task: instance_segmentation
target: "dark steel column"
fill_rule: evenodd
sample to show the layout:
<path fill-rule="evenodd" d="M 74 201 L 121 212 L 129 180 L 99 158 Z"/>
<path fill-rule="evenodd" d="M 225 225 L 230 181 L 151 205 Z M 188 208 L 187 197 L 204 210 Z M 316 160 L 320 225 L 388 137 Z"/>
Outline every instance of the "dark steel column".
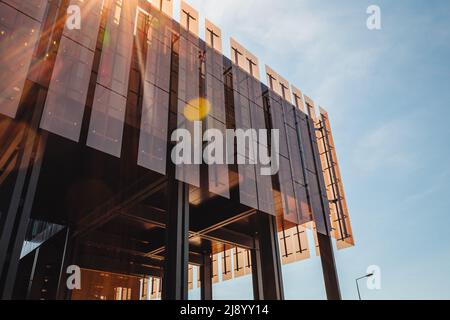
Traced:
<path fill-rule="evenodd" d="M 175 180 L 173 175 L 170 174 L 168 184 L 168 201 L 167 220 L 166 237 L 165 260 L 163 283 L 163 289 L 162 296 L 164 300 L 187 300 L 188 296 L 188 274 L 189 242 L 188 236 L 189 226 L 189 188 L 187 184 Z"/>
<path fill-rule="evenodd" d="M 317 232 L 317 236 L 319 247 L 322 267 L 325 285 L 328 300 L 341 300 L 341 296 L 338 278 L 334 255 L 331 238 L 329 235 L 325 235 Z"/>
<path fill-rule="evenodd" d="M 27 288 L 26 296 L 26 300 L 29 300 L 31 295 L 31 292 L 33 284 L 35 273 L 37 263 L 39 256 L 39 252 L 40 248 L 39 247 L 35 250 L 34 254 L 33 263 L 29 281 Z"/>
<path fill-rule="evenodd" d="M 258 300 L 283 300 L 284 296 L 282 274 L 278 243 L 278 238 L 276 224 L 276 217 L 263 213 L 258 212 L 255 217 L 257 221 L 258 231 L 255 237 L 255 243 L 256 249 L 252 250 L 252 265 L 253 279 L 254 297 Z"/>
<path fill-rule="evenodd" d="M 212 295 L 212 257 L 210 253 L 206 252 L 203 256 L 203 265 L 200 266 L 200 274 L 201 296 L 201 300 L 212 300 L 213 296 Z"/>
<path fill-rule="evenodd" d="M 308 113 L 310 119 L 307 120 L 310 140 L 312 148 L 315 169 L 317 176 L 317 183 L 320 190 L 322 213 L 321 211 L 322 217 L 320 217 L 320 213 L 315 213 L 323 220 L 324 226 L 326 231 L 316 232 L 317 236 L 322 266 L 324 281 L 328 300 L 341 300 L 341 296 L 338 278 L 330 232 L 331 231 L 330 220 L 330 212 L 325 181 L 324 181 L 322 164 L 321 164 L 319 151 L 317 143 L 316 130 L 317 130 L 314 123 L 315 119 L 313 108 L 310 105 L 306 104 Z"/>
<path fill-rule="evenodd" d="M 261 260 L 259 246 L 259 241 L 256 237 L 254 241 L 255 242 L 254 247 L 255 245 L 255 248 L 251 250 L 252 275 L 253 292 L 254 300 L 260 300 L 262 299 L 264 295 L 262 291 L 263 286 L 262 279 L 263 278 L 261 272 Z"/>
<path fill-rule="evenodd" d="M 56 299 L 59 300 L 64 300 L 65 295 L 67 290 L 67 283 L 66 285 L 67 278 L 66 269 L 67 271 L 69 257 L 68 256 L 70 252 L 71 232 L 70 228 L 66 227 L 65 233 L 64 244 L 61 261 L 61 265 L 60 267 L 57 288 L 56 295 Z"/>

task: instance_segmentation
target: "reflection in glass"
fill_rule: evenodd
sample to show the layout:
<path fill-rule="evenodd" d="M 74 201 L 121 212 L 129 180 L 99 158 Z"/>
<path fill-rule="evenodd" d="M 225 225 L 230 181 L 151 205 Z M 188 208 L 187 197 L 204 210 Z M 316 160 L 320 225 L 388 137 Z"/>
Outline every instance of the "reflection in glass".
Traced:
<path fill-rule="evenodd" d="M 206 77 L 206 97 L 210 104 L 211 108 L 209 113 L 206 119 L 207 129 L 218 129 L 223 135 L 224 138 L 226 134 L 225 100 L 223 70 L 223 56 L 213 49 L 207 46 L 206 51 L 206 59 L 205 63 Z M 228 164 L 212 164 L 208 166 L 209 191 L 229 199 L 230 196 L 229 187 L 229 179 Z M 223 141 L 222 150 L 225 150 L 225 141 Z M 225 159 L 223 159 L 222 163 L 225 163 Z"/>
<path fill-rule="evenodd" d="M 89 2 L 78 0 L 71 0 L 70 4 L 80 6 L 82 28 L 70 30 L 65 26 L 61 40 L 49 89 L 41 123 L 41 128 L 72 140 L 78 143 L 91 73 L 101 16 L 101 2 L 97 1 Z"/>
<path fill-rule="evenodd" d="M 92 111 L 88 137 L 87 141 L 87 145 L 96 149 L 100 150 L 116 157 L 120 157 L 126 104 L 126 98 L 98 84 L 96 87 Z"/>
<path fill-rule="evenodd" d="M 125 111 L 134 37 L 134 22 L 137 6 L 137 1 L 133 0 L 125 1 L 121 0 L 111 1 L 108 16 L 104 37 L 98 77 L 87 142 L 88 145 L 96 149 L 112 155 L 118 157 L 120 156 L 121 150 Z"/>
<path fill-rule="evenodd" d="M 186 39 L 184 35 L 180 35 L 179 42 L 179 72 L 178 95 L 177 128 L 187 129 L 193 138 L 191 152 L 191 158 L 193 161 L 195 157 L 194 150 L 201 147 L 201 141 L 195 139 L 194 125 L 194 121 L 191 121 L 186 118 L 184 112 L 186 108 L 193 110 L 199 109 L 190 103 L 198 100 L 200 93 L 200 69 L 199 50 L 198 46 Z M 200 188 L 200 166 L 197 164 L 184 164 L 176 166 L 176 179 Z M 201 139 L 201 131 L 199 139 Z"/>
<path fill-rule="evenodd" d="M 147 35 L 147 51 L 143 90 L 143 98 L 138 160 L 138 164 L 146 168 L 162 174 L 166 174 L 167 145 L 170 78 L 171 44 L 171 34 L 167 28 L 155 22 L 156 17 L 149 16 L 149 29 Z"/>
<path fill-rule="evenodd" d="M 59 50 L 57 55 L 54 69 L 41 122 L 41 128 L 69 139 L 78 142 L 80 134 L 81 126 L 91 73 L 94 53 L 83 47 L 64 36 L 61 39 Z"/>
<path fill-rule="evenodd" d="M 27 15 L 40 22 L 42 22 L 48 4 L 48 0 L 26 0 L 28 1 L 20 0 L 3 0 L 3 1 L 19 11 Z"/>
<path fill-rule="evenodd" d="M 19 105 L 28 71 L 31 64 L 33 52 L 39 35 L 40 27 L 40 23 L 32 19 L 20 12 L 3 3 L 0 3 L 0 113 L 9 117 L 15 118 Z M 20 9 L 27 6 L 15 1 L 10 2 Z"/>
<path fill-rule="evenodd" d="M 298 223 L 297 208 L 296 198 L 295 196 L 292 178 L 291 172 L 290 163 L 288 159 L 280 155 L 280 166 L 279 175 L 280 191 L 281 193 L 284 218 L 289 221 L 294 223 Z"/>

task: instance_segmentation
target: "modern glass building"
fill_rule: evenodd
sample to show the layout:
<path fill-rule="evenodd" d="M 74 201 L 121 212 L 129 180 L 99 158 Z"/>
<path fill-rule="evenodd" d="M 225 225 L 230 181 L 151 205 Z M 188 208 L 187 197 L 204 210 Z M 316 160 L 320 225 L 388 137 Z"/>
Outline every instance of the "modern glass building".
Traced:
<path fill-rule="evenodd" d="M 327 113 L 322 109 L 316 114 L 314 102 L 268 66 L 264 69 L 267 85 L 260 81 L 259 60 L 235 40 L 231 40 L 231 60 L 223 55 L 221 30 L 206 19 L 205 41 L 199 38 L 199 16 L 195 10 L 182 1 L 180 24 L 172 19 L 173 2 L 169 0 L 0 0 L 0 296 L 4 299 L 84 299 L 125 300 L 186 299 L 190 288 L 201 287 L 201 299 L 212 299 L 212 283 L 247 275 L 252 277 L 254 299 L 283 299 L 282 265 L 309 258 L 312 252 L 320 255 L 328 299 L 340 299 L 332 241 L 342 249 L 354 244 L 339 168 Z M 278 141 L 279 170 L 270 176 L 261 174 L 262 164 L 252 158 L 257 154 L 235 148 L 236 139 L 231 140 L 232 160 L 249 158 L 244 164 L 233 161 L 206 165 L 202 160 L 176 165 L 171 158 L 174 146 L 171 133 L 181 128 L 193 134 L 192 158 L 196 160 L 195 145 L 201 149 L 207 144 L 200 138 L 209 128 L 225 134 L 227 129 L 277 130 L 279 138 L 251 140 L 246 147 L 256 150 L 269 149 Z M 314 243 L 308 243 L 307 228 L 314 233 Z M 224 148 L 231 146 L 223 141 Z"/>

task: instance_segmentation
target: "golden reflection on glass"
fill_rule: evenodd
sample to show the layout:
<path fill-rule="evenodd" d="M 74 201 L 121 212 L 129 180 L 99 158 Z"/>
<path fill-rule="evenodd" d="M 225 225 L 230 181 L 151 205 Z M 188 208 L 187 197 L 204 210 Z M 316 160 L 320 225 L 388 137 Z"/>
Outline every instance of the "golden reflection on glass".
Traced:
<path fill-rule="evenodd" d="M 189 101 L 186 105 L 184 109 L 184 115 L 188 121 L 200 121 L 204 119 L 209 113 L 211 109 L 211 105 L 208 99 L 199 97 Z"/>

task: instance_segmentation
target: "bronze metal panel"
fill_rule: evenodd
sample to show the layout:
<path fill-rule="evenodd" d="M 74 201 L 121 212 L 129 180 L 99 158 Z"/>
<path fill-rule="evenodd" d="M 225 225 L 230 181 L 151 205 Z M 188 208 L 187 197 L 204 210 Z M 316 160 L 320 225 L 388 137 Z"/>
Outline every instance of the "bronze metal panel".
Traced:
<path fill-rule="evenodd" d="M 209 47 L 215 49 L 218 53 L 222 53 L 222 34 L 220 28 L 215 25 L 210 21 L 207 19 L 205 19 L 205 41 Z"/>
<path fill-rule="evenodd" d="M 293 228 L 293 232 L 294 248 L 297 261 L 304 260 L 310 258 L 310 253 L 307 235 L 306 232 L 306 228 L 303 226 L 297 226 Z"/>
<path fill-rule="evenodd" d="M 199 16 L 198 11 L 185 2 L 181 0 L 180 17 L 180 25 L 187 30 L 191 32 L 198 37 L 199 33 Z"/>
<path fill-rule="evenodd" d="M 252 273 L 251 254 L 250 250 L 244 249 L 237 247 L 236 246 L 233 250 L 233 268 L 234 276 L 235 278 L 247 275 Z"/>
<path fill-rule="evenodd" d="M 320 107 L 320 119 L 318 123 L 318 142 L 321 161 L 322 161 L 323 173 L 330 210 L 330 217 L 333 236 L 336 238 L 338 250 L 354 245 L 354 241 L 344 190 L 333 138 L 328 116 L 327 112 Z"/>
<path fill-rule="evenodd" d="M 289 82 L 267 65 L 265 67 L 267 82 L 268 87 L 276 93 L 286 101 L 290 103 L 291 103 L 291 91 Z"/>
<path fill-rule="evenodd" d="M 236 247 L 233 250 L 234 271 L 234 276 L 236 277 L 240 277 L 245 275 L 246 261 L 246 250 Z"/>
<path fill-rule="evenodd" d="M 234 39 L 230 38 L 231 61 L 236 65 L 243 69 L 247 73 L 259 80 L 260 79 L 259 62 L 257 57 L 250 52 L 243 46 Z"/>
<path fill-rule="evenodd" d="M 283 264 L 287 264 L 307 259 L 310 257 L 309 247 L 305 227 L 301 226 L 296 226 L 286 229 L 285 229 L 278 233 L 280 249 L 280 253 Z"/>
<path fill-rule="evenodd" d="M 189 265 L 188 270 L 188 289 L 191 290 L 194 288 L 193 270 L 193 266 L 191 265 Z"/>
<path fill-rule="evenodd" d="M 226 281 L 232 279 L 233 277 L 233 270 L 232 261 L 233 249 L 229 249 L 222 252 L 222 281 Z"/>
<path fill-rule="evenodd" d="M 295 252 L 291 229 L 286 229 L 288 230 L 282 230 L 282 231 L 278 233 L 280 248 L 280 252 L 282 263 L 285 264 L 291 263 L 296 261 L 294 252 Z"/>
<path fill-rule="evenodd" d="M 217 283 L 219 282 L 218 265 L 220 257 L 219 254 L 213 254 L 212 259 L 212 281 L 213 283 Z"/>
<path fill-rule="evenodd" d="M 173 5 L 174 1 L 172 0 L 146 0 L 150 2 L 152 6 L 153 6 L 164 13 L 170 17 L 174 16 L 173 15 Z"/>
<path fill-rule="evenodd" d="M 292 93 L 293 97 L 293 102 L 296 107 L 301 111 L 304 113 L 305 113 L 305 108 L 303 99 L 303 95 L 300 89 L 296 88 L 295 86 L 291 86 Z"/>

